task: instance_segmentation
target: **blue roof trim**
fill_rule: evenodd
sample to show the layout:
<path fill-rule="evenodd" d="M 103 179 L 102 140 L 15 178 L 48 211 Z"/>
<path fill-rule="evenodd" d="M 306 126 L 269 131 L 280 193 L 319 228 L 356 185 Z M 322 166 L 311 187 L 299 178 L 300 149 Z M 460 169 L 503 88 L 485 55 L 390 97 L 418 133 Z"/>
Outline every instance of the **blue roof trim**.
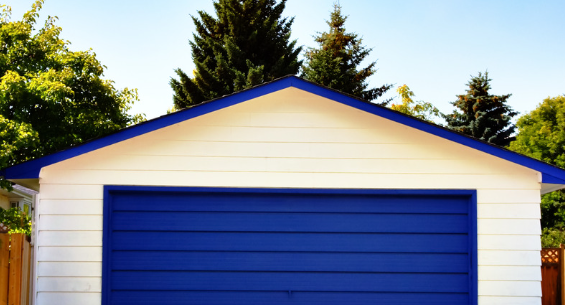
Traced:
<path fill-rule="evenodd" d="M 127 128 L 115 133 L 66 150 L 13 166 L 5 169 L 0 175 L 8 179 L 38 179 L 41 168 L 109 145 L 196 117 L 283 89 L 290 87 L 294 87 L 379 116 L 481 151 L 506 160 L 532 169 L 541 172 L 543 183 L 565 184 L 565 170 L 531 158 L 441 127 L 362 100 L 304 80 L 295 76 L 289 76 L 243 91 L 219 98 L 197 106 L 167 115 Z"/>
<path fill-rule="evenodd" d="M 542 176 L 542 183 L 557 184 L 565 184 L 565 180 L 549 175 L 544 173 Z"/>

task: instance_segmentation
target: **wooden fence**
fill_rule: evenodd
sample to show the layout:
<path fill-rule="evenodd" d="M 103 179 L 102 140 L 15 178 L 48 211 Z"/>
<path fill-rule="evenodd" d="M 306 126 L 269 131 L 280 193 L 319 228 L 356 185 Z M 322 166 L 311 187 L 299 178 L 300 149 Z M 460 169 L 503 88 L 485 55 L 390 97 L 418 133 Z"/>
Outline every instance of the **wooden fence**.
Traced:
<path fill-rule="evenodd" d="M 0 305 L 30 305 L 29 295 L 30 297 L 30 265 L 31 249 L 30 244 L 24 234 L 14 234 L 0 233 Z"/>
<path fill-rule="evenodd" d="M 565 305 L 565 291 L 564 287 L 565 281 L 565 265 L 563 260 L 565 259 L 565 248 L 562 244 L 560 248 L 545 248 L 541 250 L 541 256 L 542 264 L 541 268 L 542 278 L 542 305 Z"/>

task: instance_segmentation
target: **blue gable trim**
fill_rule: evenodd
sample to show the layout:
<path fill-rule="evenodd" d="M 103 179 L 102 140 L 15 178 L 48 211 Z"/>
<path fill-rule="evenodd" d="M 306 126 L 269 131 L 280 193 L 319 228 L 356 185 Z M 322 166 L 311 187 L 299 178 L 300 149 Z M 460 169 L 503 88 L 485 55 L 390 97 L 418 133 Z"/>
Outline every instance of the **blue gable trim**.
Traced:
<path fill-rule="evenodd" d="M 322 86 L 306 81 L 294 76 L 289 76 L 243 91 L 236 93 L 187 109 L 167 115 L 127 128 L 115 133 L 66 150 L 13 166 L 5 169 L 0 175 L 8 179 L 38 179 L 41 168 L 106 146 L 110 145 L 168 126 L 252 99 L 290 87 L 294 87 L 376 115 L 420 130 L 484 152 L 531 169 L 542 172 L 542 183 L 565 184 L 565 170 L 497 146 L 486 143 L 447 129 L 400 113 L 374 104 L 368 103 L 358 99 Z"/>

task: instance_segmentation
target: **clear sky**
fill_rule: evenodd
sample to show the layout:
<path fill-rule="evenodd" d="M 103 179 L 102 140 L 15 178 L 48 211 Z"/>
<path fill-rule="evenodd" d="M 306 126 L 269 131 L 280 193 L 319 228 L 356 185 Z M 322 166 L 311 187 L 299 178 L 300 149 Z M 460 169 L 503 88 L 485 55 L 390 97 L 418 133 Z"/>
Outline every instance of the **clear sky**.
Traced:
<path fill-rule="evenodd" d="M 385 83 L 395 84 L 395 88 L 406 83 L 416 94 L 415 99 L 433 103 L 444 113 L 453 111 L 451 104 L 457 94 L 464 94 L 470 76 L 488 69 L 493 94 L 513 94 L 508 103 L 521 114 L 531 111 L 546 97 L 565 94 L 565 0 L 477 0 L 473 1 L 451 0 L 341 0 L 342 12 L 349 17 L 345 25 L 347 30 L 359 34 L 367 47 L 374 48 L 367 61 L 377 60 L 378 74 L 370 78 L 370 85 L 375 87 Z M 40 27 L 47 15 L 59 17 L 57 24 L 63 28 L 61 38 L 71 41 L 71 50 L 84 50 L 92 48 L 106 68 L 105 77 L 114 80 L 117 88 L 138 88 L 140 100 L 133 106 L 132 113 L 145 113 L 148 119 L 165 114 L 172 106 L 172 91 L 168 83 L 170 78 L 175 76 L 174 69 L 180 68 L 190 75 L 194 68 L 188 43 L 194 30 L 190 15 L 196 15 L 199 9 L 213 14 L 212 0 L 159 1 L 137 0 L 46 0 L 41 15 Z M 325 31 L 334 0 L 288 0 L 284 15 L 296 17 L 292 29 L 292 38 L 305 47 L 315 47 L 312 36 L 321 31 Z M 12 7 L 12 20 L 19 19 L 31 6 L 34 0 L 8 0 L 3 2 Z M 389 96 L 397 96 L 391 88 Z"/>

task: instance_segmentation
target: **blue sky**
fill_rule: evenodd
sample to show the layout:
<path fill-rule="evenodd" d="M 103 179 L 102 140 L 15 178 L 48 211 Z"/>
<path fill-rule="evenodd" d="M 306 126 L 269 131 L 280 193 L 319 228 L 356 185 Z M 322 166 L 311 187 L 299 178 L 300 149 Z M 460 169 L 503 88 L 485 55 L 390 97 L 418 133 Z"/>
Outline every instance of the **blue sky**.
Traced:
<path fill-rule="evenodd" d="M 397 87 L 406 83 L 416 94 L 415 99 L 433 103 L 443 112 L 452 112 L 455 95 L 464 93 L 471 75 L 487 70 L 491 76 L 492 94 L 513 94 L 508 103 L 521 114 L 532 111 L 545 97 L 565 94 L 565 1 L 485 0 L 466 1 L 454 0 L 378 0 L 341 0 L 342 12 L 349 17 L 345 28 L 362 36 L 364 45 L 373 49 L 367 62 L 377 60 L 378 73 L 369 80 L 372 87 L 391 82 Z M 188 43 L 194 29 L 190 16 L 201 10 L 213 13 L 212 0 L 159 1 L 135 0 L 46 0 L 41 15 L 40 26 L 47 15 L 59 17 L 57 24 L 63 28 L 61 38 L 71 41 L 73 50 L 93 49 L 100 61 L 107 67 L 104 77 L 114 80 L 117 88 L 138 88 L 140 100 L 132 109 L 132 113 L 145 113 L 149 119 L 162 115 L 172 106 L 172 91 L 168 84 L 170 78 L 175 76 L 174 70 L 179 67 L 189 74 L 194 68 Z M 315 47 L 312 36 L 325 29 L 334 0 L 288 0 L 284 15 L 296 17 L 292 29 L 292 38 L 305 47 Z M 3 2 L 12 7 L 13 20 L 18 19 L 32 6 L 33 0 L 10 0 Z M 389 96 L 397 95 L 391 88 Z"/>

